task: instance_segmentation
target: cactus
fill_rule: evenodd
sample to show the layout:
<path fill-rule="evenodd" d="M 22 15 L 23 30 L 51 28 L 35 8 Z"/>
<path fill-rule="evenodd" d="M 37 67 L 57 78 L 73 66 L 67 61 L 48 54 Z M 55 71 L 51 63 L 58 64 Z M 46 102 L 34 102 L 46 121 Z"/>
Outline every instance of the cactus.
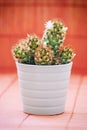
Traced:
<path fill-rule="evenodd" d="M 68 28 L 64 26 L 62 22 L 58 21 L 49 21 L 45 24 L 46 28 L 45 31 L 43 35 L 43 39 L 42 40 L 48 44 L 54 52 L 54 56 L 56 56 L 57 52 L 58 49 L 63 42 L 64 41 L 67 29 Z"/>
<path fill-rule="evenodd" d="M 17 60 L 19 61 L 17 62 L 25 63 L 34 64 L 34 56 L 35 50 L 38 46 L 40 42 L 37 36 L 33 35 L 33 36 L 28 35 L 26 39 L 20 40 L 19 42 L 12 50 L 13 55 L 16 59 Z"/>
<path fill-rule="evenodd" d="M 53 63 L 53 65 L 57 65 L 61 64 L 61 60 L 59 56 L 55 56 L 57 57 L 53 57 L 52 65 Z"/>
<path fill-rule="evenodd" d="M 12 50 L 13 57 L 19 62 L 24 63 L 28 63 L 29 61 L 29 51 L 27 47 L 27 41 L 26 43 L 25 39 L 23 39 L 19 41 L 19 43 L 14 46 Z"/>
<path fill-rule="evenodd" d="M 43 44 L 39 45 L 40 46 L 36 49 L 35 54 L 35 63 L 39 65 L 48 65 L 52 64 L 52 60 L 53 54 L 52 50 L 50 49 L 51 48 L 46 45 L 46 44 Z"/>
<path fill-rule="evenodd" d="M 48 21 L 45 25 L 46 29 L 45 30 L 42 38 L 40 41 L 39 38 L 35 35 L 27 35 L 27 38 L 20 40 L 18 44 L 12 49 L 12 53 L 15 59 L 19 62 L 29 64 L 46 65 L 52 65 L 65 64 L 71 62 L 75 55 L 72 49 L 64 46 L 63 44 L 66 34 L 67 29 L 61 21 L 54 20 L 52 21 Z"/>
<path fill-rule="evenodd" d="M 68 47 L 62 47 L 62 48 L 58 50 L 59 55 L 61 62 L 61 64 L 65 64 L 71 62 L 75 55 L 72 49 Z"/>
<path fill-rule="evenodd" d="M 34 57 L 35 51 L 38 46 L 40 43 L 40 42 L 39 38 L 35 35 L 32 36 L 28 35 L 27 38 L 27 44 L 29 49 L 30 59 L 29 58 L 30 62 L 29 60 L 30 64 L 35 64 Z"/>
<path fill-rule="evenodd" d="M 27 35 L 27 39 L 26 39 L 29 50 L 30 55 L 34 55 L 35 51 L 35 50 L 38 46 L 40 43 L 40 42 L 39 38 L 35 35 L 31 36 L 33 35 Z"/>

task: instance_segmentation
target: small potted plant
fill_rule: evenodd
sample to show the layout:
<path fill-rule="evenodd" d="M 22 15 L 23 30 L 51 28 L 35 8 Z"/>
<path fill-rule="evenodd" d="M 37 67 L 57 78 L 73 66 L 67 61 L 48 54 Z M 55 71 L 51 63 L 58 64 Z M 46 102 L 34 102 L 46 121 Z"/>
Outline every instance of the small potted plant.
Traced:
<path fill-rule="evenodd" d="M 48 21 L 45 25 L 45 30 L 41 40 L 35 35 L 27 35 L 27 38 L 20 40 L 17 45 L 15 45 L 12 49 L 12 54 L 16 62 L 16 63 L 18 74 L 19 83 L 21 90 L 22 93 L 23 107 L 24 112 L 33 114 L 44 115 L 51 115 L 58 114 L 64 112 L 64 109 L 67 91 L 68 84 L 69 82 L 70 74 L 72 66 L 72 59 L 73 59 L 75 55 L 72 49 L 63 45 L 64 40 L 66 35 L 67 28 L 61 21 L 55 20 L 51 20 L 53 21 Z"/>

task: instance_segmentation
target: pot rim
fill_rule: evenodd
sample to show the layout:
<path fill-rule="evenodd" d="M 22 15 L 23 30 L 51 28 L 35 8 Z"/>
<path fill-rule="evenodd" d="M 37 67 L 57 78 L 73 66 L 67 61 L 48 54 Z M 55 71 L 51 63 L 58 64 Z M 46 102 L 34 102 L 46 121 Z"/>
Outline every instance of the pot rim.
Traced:
<path fill-rule="evenodd" d="M 61 66 L 65 66 L 72 65 L 74 63 L 72 61 L 68 63 L 64 64 L 54 65 L 37 65 L 29 64 L 21 63 L 16 61 L 16 64 L 18 64 L 22 66 L 31 66 L 36 67 L 34 66 L 39 67 L 50 67 Z"/>

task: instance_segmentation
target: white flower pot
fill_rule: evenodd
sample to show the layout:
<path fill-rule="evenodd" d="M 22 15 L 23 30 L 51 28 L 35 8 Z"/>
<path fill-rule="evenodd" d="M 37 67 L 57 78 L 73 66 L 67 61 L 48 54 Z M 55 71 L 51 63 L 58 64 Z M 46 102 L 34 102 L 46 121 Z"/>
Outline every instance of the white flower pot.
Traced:
<path fill-rule="evenodd" d="M 48 65 L 44 66 L 38 65 L 34 65 L 24 64 L 16 62 L 18 73 L 19 81 L 19 85 L 21 89 L 23 102 L 23 108 L 24 112 L 32 114 L 45 115 L 50 115 L 59 114 L 64 112 L 65 103 L 67 91 L 70 75 L 71 70 L 72 66 L 72 62 L 67 64 L 59 65 Z"/>

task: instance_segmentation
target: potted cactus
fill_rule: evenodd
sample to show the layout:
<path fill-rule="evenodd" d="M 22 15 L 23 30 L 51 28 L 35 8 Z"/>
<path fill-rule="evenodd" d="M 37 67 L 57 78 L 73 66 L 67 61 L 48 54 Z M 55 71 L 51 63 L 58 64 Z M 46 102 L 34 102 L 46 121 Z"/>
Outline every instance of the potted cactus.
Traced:
<path fill-rule="evenodd" d="M 40 39 L 35 35 L 27 35 L 27 38 L 20 40 L 17 45 L 15 45 L 12 49 L 12 54 L 16 62 L 19 80 L 19 84 L 21 89 L 22 95 L 23 104 L 23 108 L 24 112 L 33 114 L 44 115 L 50 115 L 59 114 L 64 112 L 65 101 L 66 99 L 67 89 L 69 81 L 72 64 L 72 59 L 73 59 L 75 55 L 72 49 L 63 45 L 67 29 L 64 24 L 60 21 L 56 20 L 51 20 L 53 21 L 48 21 L 45 25 L 45 31 L 44 31 L 42 39 Z"/>

